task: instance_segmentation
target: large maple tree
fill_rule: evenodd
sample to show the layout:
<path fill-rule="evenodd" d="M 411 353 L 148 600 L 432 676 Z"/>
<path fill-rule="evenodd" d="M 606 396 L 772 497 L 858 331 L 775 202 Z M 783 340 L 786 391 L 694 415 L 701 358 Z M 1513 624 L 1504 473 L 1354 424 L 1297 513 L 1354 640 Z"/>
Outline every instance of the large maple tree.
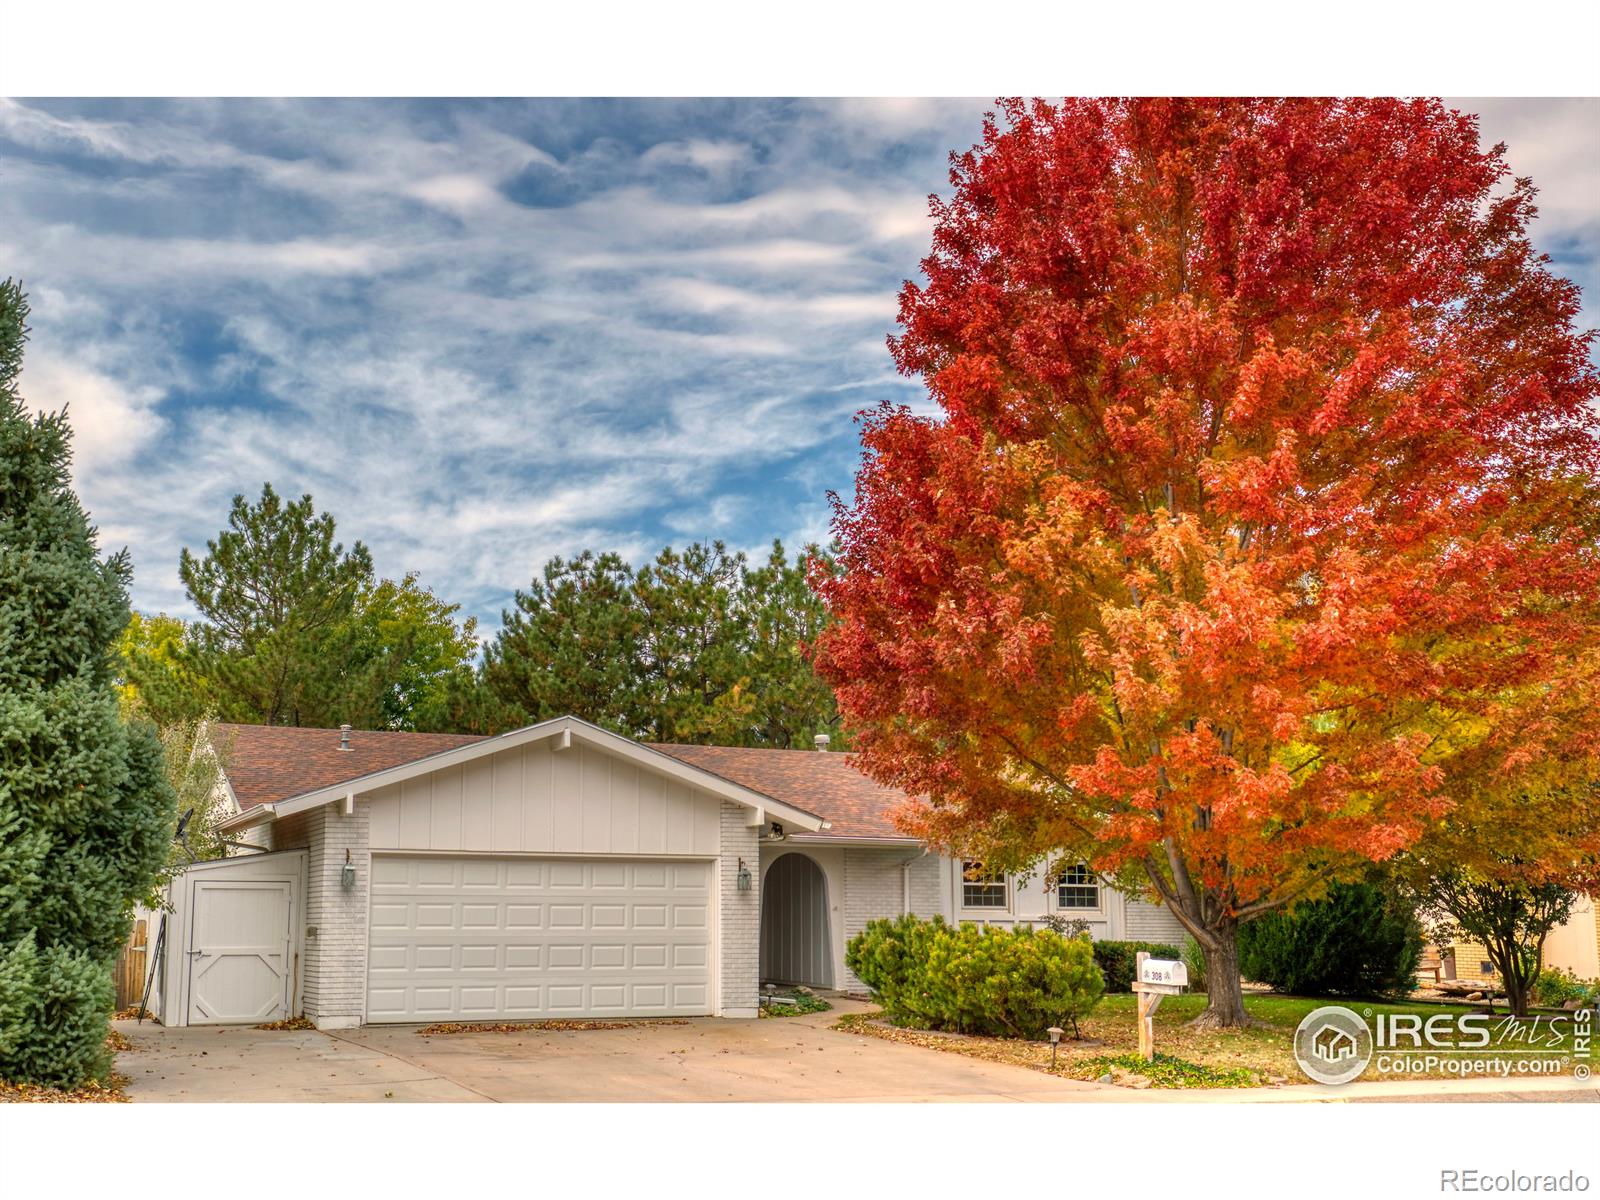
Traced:
<path fill-rule="evenodd" d="M 1597 375 L 1576 322 L 1580 292 L 1529 245 L 1535 189 L 1509 173 L 1501 148 L 1481 148 L 1475 119 L 1430 100 L 1082 100 L 1003 103 L 972 151 L 952 157 L 950 196 L 932 201 L 935 230 L 922 281 L 905 284 L 892 351 L 902 372 L 923 379 L 936 412 L 889 405 L 866 415 L 854 501 L 835 503 L 841 571 L 815 580 L 837 619 L 815 648 L 871 775 L 920 798 L 900 819 L 930 841 L 1009 867 L 1078 859 L 1163 901 L 1206 951 L 1212 985 L 1205 1023 L 1245 1023 L 1235 952 L 1237 925 L 1411 845 L 1457 806 L 1522 778 L 1546 788 L 1594 771 L 1597 748 Z"/>

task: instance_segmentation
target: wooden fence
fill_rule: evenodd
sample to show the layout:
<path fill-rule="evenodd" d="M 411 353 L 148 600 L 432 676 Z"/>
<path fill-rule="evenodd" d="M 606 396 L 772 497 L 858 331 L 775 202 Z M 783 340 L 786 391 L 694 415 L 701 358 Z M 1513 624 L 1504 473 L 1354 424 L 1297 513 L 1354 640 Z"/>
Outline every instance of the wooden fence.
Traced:
<path fill-rule="evenodd" d="M 116 996 L 116 1007 L 118 1011 L 138 1005 L 142 999 L 147 973 L 148 949 L 148 932 L 146 919 L 137 919 L 129 943 L 124 946 L 118 958 L 115 970 Z"/>

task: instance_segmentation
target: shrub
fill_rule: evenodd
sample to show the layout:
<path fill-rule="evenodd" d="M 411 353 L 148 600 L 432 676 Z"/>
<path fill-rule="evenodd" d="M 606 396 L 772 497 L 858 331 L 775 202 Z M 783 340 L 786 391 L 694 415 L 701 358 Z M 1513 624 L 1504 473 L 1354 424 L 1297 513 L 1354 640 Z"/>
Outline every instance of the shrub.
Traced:
<path fill-rule="evenodd" d="M 1081 917 L 1068 917 L 1060 913 L 1050 913 L 1043 918 L 1043 923 L 1046 928 L 1063 936 L 1088 938 L 1092 937 L 1090 921 Z"/>
<path fill-rule="evenodd" d="M 1240 970 L 1246 978 L 1267 984 L 1279 991 L 1300 995 L 1378 996 L 1410 991 L 1415 985 L 1415 971 L 1423 946 L 1422 930 L 1413 907 L 1391 889 L 1372 881 L 1332 885 L 1324 899 L 1303 903 L 1286 913 L 1270 913 L 1239 927 Z"/>
<path fill-rule="evenodd" d="M 1092 1010 L 1104 986 L 1089 942 L 1044 929 L 982 929 L 972 924 L 951 927 L 939 918 L 927 921 L 910 916 L 872 922 L 847 945 L 846 962 L 852 972 L 867 986 L 892 1021 L 907 1026 L 1000 1036 L 1040 1039 L 1051 1025 L 1077 1028 L 1077 1018 Z"/>
<path fill-rule="evenodd" d="M 114 1005 L 115 989 L 109 964 L 91 955 L 58 946 L 39 949 L 31 932 L 11 948 L 0 948 L 0 1063 L 7 1078 L 59 1088 L 75 1088 L 87 1080 L 108 1078 L 112 1059 L 106 1045 L 109 1018 Z"/>
<path fill-rule="evenodd" d="M 1093 956 L 1104 976 L 1106 992 L 1130 992 L 1136 973 L 1136 954 L 1143 951 L 1152 957 L 1177 960 L 1182 957 L 1182 950 L 1176 945 L 1137 941 L 1106 940 L 1093 942 Z"/>
<path fill-rule="evenodd" d="M 1542 1007 L 1559 1008 L 1571 1001 L 1577 1001 L 1584 1005 L 1593 1004 L 1600 995 L 1600 981 L 1584 981 L 1574 974 L 1558 968 L 1547 968 L 1542 970 L 1532 985 L 1531 994 L 1534 1003 Z"/>

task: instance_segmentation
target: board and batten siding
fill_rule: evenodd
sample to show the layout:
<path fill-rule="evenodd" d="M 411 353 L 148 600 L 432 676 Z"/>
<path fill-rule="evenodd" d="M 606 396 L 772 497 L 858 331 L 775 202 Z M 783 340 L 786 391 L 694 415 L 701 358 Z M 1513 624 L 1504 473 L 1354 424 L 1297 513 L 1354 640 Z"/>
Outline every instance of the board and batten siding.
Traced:
<path fill-rule="evenodd" d="M 374 791 L 367 796 L 371 810 L 371 849 L 388 850 L 711 857 L 719 853 L 722 802 L 716 797 L 598 749 L 575 743 L 562 751 L 542 741 L 510 749 Z"/>
<path fill-rule="evenodd" d="M 1137 898 L 1129 897 L 1126 901 L 1123 925 L 1123 937 L 1127 940 L 1161 943 L 1182 947 L 1189 935 L 1185 928 L 1166 906 L 1153 904 Z"/>

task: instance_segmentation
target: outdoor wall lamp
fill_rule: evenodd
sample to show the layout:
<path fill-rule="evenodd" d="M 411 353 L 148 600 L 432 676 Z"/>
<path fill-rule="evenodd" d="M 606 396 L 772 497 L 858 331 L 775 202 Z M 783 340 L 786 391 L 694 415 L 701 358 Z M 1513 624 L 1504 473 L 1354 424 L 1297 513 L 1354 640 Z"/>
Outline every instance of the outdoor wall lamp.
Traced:
<path fill-rule="evenodd" d="M 1051 1064 L 1051 1070 L 1055 1069 L 1058 1045 L 1064 1031 L 1061 1027 L 1051 1026 L 1046 1031 L 1048 1035 L 1052 1049 Z"/>
<path fill-rule="evenodd" d="M 351 860 L 351 851 L 346 849 L 346 859 L 341 871 L 341 886 L 344 891 L 350 891 L 354 890 L 356 879 L 356 869 Z"/>
<path fill-rule="evenodd" d="M 736 878 L 738 891 L 750 891 L 752 887 L 752 875 L 742 856 L 738 861 L 738 868 Z"/>

